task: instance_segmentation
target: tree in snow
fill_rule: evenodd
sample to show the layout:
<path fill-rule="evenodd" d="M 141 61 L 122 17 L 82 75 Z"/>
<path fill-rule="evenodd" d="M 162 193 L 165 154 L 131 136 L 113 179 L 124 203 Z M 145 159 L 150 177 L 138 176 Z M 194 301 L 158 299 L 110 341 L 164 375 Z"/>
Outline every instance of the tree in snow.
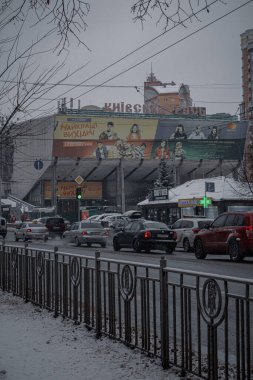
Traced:
<path fill-rule="evenodd" d="M 155 180 L 154 185 L 155 188 L 169 187 L 173 187 L 173 169 L 169 166 L 167 161 L 165 160 L 160 160 L 158 171 L 158 178 Z"/>

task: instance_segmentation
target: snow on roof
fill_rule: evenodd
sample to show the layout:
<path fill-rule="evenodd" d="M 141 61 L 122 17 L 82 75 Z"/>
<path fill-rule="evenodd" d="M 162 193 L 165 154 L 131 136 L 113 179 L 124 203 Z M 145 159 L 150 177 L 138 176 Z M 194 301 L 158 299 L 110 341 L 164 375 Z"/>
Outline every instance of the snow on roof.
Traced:
<path fill-rule="evenodd" d="M 181 85 L 177 85 L 171 86 L 173 85 L 170 85 L 166 86 L 148 86 L 153 89 L 159 94 L 175 93 L 179 93 L 179 92 Z"/>
<path fill-rule="evenodd" d="M 1 202 L 1 204 L 4 205 L 14 207 L 16 207 L 16 202 L 13 201 L 9 199 L 3 199 L 2 197 Z"/>
<path fill-rule="evenodd" d="M 205 183 L 209 182 L 214 183 L 215 188 L 215 192 L 206 192 L 207 196 L 212 198 L 214 202 L 215 201 L 228 200 L 245 199 L 253 199 L 253 195 L 249 189 L 249 187 L 246 183 L 245 185 L 240 182 L 228 177 L 220 176 L 221 177 L 216 177 L 189 181 L 181 185 L 169 190 L 169 198 L 167 201 L 161 200 L 154 201 L 150 201 L 146 199 L 138 204 L 138 206 L 143 206 L 151 204 L 178 203 L 178 200 L 181 199 L 202 198 L 205 194 Z"/>

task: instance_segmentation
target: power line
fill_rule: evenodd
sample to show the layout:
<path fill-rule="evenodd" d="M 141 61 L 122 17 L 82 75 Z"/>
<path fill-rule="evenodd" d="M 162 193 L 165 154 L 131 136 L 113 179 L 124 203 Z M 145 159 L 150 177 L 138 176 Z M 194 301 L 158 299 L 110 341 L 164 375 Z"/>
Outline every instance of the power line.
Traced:
<path fill-rule="evenodd" d="M 215 0 L 210 3 L 211 4 L 207 4 L 202 8 L 198 11 L 185 18 L 185 19 L 179 22 L 175 25 L 169 29 L 160 34 L 147 42 L 143 44 L 129 53 L 125 55 L 99 71 L 88 78 L 87 78 L 79 84 L 73 87 L 73 89 L 80 86 L 80 84 L 85 84 L 88 80 L 92 79 L 118 63 L 122 61 L 136 52 L 140 50 L 144 47 L 153 42 L 170 31 L 176 28 L 177 26 L 182 25 L 193 17 L 197 15 L 219 1 L 220 0 Z M 102 84 L 95 86 L 94 89 L 99 88 L 97 87 L 102 87 L 102 85 L 110 81 L 112 79 L 109 79 L 109 80 Z M 60 97 L 67 94 L 70 90 L 68 90 L 61 94 Z M 58 97 L 59 99 L 59 96 L 55 99 L 56 101 Z M 44 116 L 44 113 L 40 114 Z M 79 96 L 75 98 L 76 100 Z M 87 93 L 90 92 L 89 90 Z M 85 92 L 84 95 L 86 94 Z M 46 103 L 45 106 L 47 105 Z"/>
<path fill-rule="evenodd" d="M 81 96 L 85 95 L 98 88 L 101 87 L 110 81 L 118 77 L 136 67 L 150 59 L 158 55 L 172 47 L 176 45 L 206 28 L 211 25 L 238 10 L 248 4 L 252 2 L 253 0 L 250 0 L 245 3 L 235 8 L 229 12 L 200 28 L 170 45 L 154 54 L 143 60 L 114 76 L 103 82 L 91 89 L 74 98 L 75 99 L 79 98 Z M 149 43 L 154 40 L 154 39 L 148 42 L 127 55 L 116 61 L 112 64 L 103 69 L 96 73 L 92 76 L 80 83 L 82 84 L 84 83 L 88 80 L 99 74 L 124 59 L 128 56 L 139 50 L 144 46 L 145 46 Z M 42 114 L 38 115 L 39 116 L 37 117 L 49 115 L 43 112 Z M 192 17 L 193 16 L 189 16 L 189 17 L 181 22 L 181 24 L 187 20 L 188 19 Z M 160 37 L 160 36 L 165 34 L 165 32 L 155 37 L 155 39 Z M 170 30 L 174 28 L 180 24 L 180 23 L 178 24 L 172 28 Z M 215 3 L 217 0 L 212 3 L 211 4 Z M 196 14 L 200 12 L 200 11 L 196 13 Z M 57 99 L 56 97 L 55 100 Z"/>
<path fill-rule="evenodd" d="M 107 83 L 112 80 L 122 75 L 145 62 L 157 56 L 158 55 L 182 42 L 203 30 L 221 20 L 231 14 L 237 11 L 253 1 L 253 0 L 250 0 L 245 3 L 237 7 L 223 15 L 212 21 L 200 28 L 196 30 L 184 37 L 171 44 L 157 52 L 133 65 L 117 74 L 110 78 L 93 88 L 89 90 L 74 98 L 72 99 L 75 100 L 91 92 Z M 90 80 L 93 76 L 89 78 Z"/>
<path fill-rule="evenodd" d="M 65 83 L 61 83 L 45 82 L 47 83 L 35 81 L 37 82 L 30 82 L 24 81 L 23 84 L 33 85 L 37 84 L 43 86 L 53 86 L 58 87 L 56 86 L 77 87 L 88 87 L 92 88 L 97 86 L 97 84 L 87 84 Z M 231 83 L 232 84 L 224 83 L 211 83 L 207 84 L 187 84 L 192 88 L 205 88 L 224 89 L 220 87 L 230 88 L 230 90 L 232 86 L 236 88 L 243 87 L 239 84 L 235 84 Z M 137 87 L 141 88 L 145 88 L 144 87 L 143 85 L 138 85 L 134 84 L 132 85 L 102 85 L 99 87 L 112 88 L 135 88 Z M 16 81 L 14 80 L 0 80 L 0 82 L 9 83 L 16 83 Z"/>

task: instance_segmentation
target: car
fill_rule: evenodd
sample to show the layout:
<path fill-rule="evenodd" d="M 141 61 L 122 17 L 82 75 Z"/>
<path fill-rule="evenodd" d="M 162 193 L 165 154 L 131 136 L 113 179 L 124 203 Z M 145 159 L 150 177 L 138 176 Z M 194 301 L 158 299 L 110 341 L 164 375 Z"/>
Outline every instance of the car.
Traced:
<path fill-rule="evenodd" d="M 130 219 L 138 219 L 142 218 L 142 212 L 137 210 L 129 210 L 125 212 L 122 214 Z"/>
<path fill-rule="evenodd" d="M 7 231 L 7 223 L 5 218 L 1 217 L 0 218 L 0 235 L 4 238 L 6 237 Z"/>
<path fill-rule="evenodd" d="M 206 258 L 207 254 L 229 254 L 231 261 L 241 261 L 247 256 L 253 256 L 253 212 L 228 212 L 220 214 L 208 227 L 198 232 L 194 240 L 194 248 L 196 259 L 202 259 Z"/>
<path fill-rule="evenodd" d="M 110 228 L 115 229 L 115 228 L 120 222 L 124 221 L 128 222 L 131 220 L 128 217 L 124 216 L 121 214 L 112 215 L 106 216 L 102 221 L 102 223 L 104 226 L 108 226 Z"/>
<path fill-rule="evenodd" d="M 98 216 L 96 220 L 96 221 L 100 221 L 100 222 L 104 220 L 106 218 L 110 216 L 123 215 L 119 213 L 106 213 L 102 214 L 98 215 Z"/>
<path fill-rule="evenodd" d="M 214 219 L 209 219 L 205 217 L 184 217 L 182 218 L 177 220 L 171 227 L 177 234 L 177 248 L 183 248 L 185 252 L 189 252 L 193 251 L 194 247 L 194 240 L 196 233 L 197 233 L 204 227 L 212 223 Z"/>
<path fill-rule="evenodd" d="M 81 222 L 76 222 L 72 224 L 70 228 L 64 232 L 62 237 L 68 242 L 73 243 L 78 246 L 85 244 L 89 247 L 93 244 L 98 244 L 102 247 L 106 247 L 107 240 L 108 236 L 108 230 L 104 229 L 100 222 L 79 221 Z"/>
<path fill-rule="evenodd" d="M 49 236 L 49 232 L 45 225 L 41 223 L 24 222 L 20 225 L 17 225 L 16 229 L 14 233 L 14 237 L 15 241 L 21 240 L 25 241 L 30 240 L 34 240 L 41 239 L 45 241 L 47 241 Z"/>
<path fill-rule="evenodd" d="M 86 219 L 84 220 L 89 221 L 94 221 L 100 216 L 98 215 L 94 215 L 90 216 Z"/>
<path fill-rule="evenodd" d="M 44 224 L 47 228 L 51 237 L 58 235 L 62 236 L 63 232 L 67 229 L 66 225 L 64 218 L 57 216 L 53 216 L 55 217 L 44 217 L 37 219 L 38 222 Z"/>
<path fill-rule="evenodd" d="M 163 250 L 168 253 L 172 253 L 176 246 L 176 235 L 175 231 L 171 230 L 166 224 L 160 222 L 144 220 L 143 218 L 138 220 L 134 220 L 127 224 L 127 226 L 123 228 L 113 236 L 113 245 L 114 251 L 118 251 L 122 248 L 132 248 L 136 252 L 141 252 L 143 249 L 145 252 L 149 252 L 152 250 Z"/>

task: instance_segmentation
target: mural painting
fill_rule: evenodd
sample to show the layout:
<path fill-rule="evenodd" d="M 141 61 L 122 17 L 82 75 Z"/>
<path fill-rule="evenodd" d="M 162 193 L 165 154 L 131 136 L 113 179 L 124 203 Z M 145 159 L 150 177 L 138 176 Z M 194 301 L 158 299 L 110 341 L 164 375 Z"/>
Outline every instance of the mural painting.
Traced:
<path fill-rule="evenodd" d="M 230 160 L 237 160 L 242 159 L 248 125 L 247 121 L 209 120 L 185 119 L 153 118 L 138 117 L 134 118 L 121 117 L 79 116 L 58 115 L 55 119 L 55 125 L 53 149 L 53 155 L 59 157 L 80 157 L 101 160 L 117 159 L 121 158 L 130 159 L 173 159 L 196 160 L 202 159 L 211 160 L 221 159 Z"/>

